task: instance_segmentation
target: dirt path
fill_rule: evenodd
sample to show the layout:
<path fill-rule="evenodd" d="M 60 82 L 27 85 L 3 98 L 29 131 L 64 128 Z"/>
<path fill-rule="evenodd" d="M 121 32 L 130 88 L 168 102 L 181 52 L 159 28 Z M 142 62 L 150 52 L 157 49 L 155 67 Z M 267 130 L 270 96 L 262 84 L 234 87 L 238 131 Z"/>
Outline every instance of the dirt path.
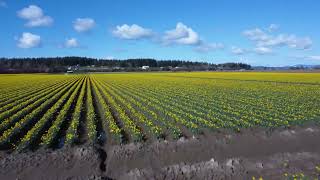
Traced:
<path fill-rule="evenodd" d="M 315 167 L 320 165 L 320 126 L 299 127 L 288 129 L 278 129 L 270 133 L 262 129 L 245 130 L 240 133 L 224 132 L 213 132 L 189 139 L 182 138 L 177 141 L 157 141 L 150 143 L 119 145 L 108 147 L 97 147 L 79 146 L 72 148 L 66 148 L 53 151 L 45 150 L 41 149 L 36 152 L 31 152 L 19 154 L 7 154 L 4 152 L 0 152 L 0 179 L 88 179 L 105 179 L 109 178 L 116 179 L 252 179 L 252 175 L 257 178 L 261 176 L 265 179 L 285 179 L 284 173 L 290 174 L 303 172 L 305 176 L 320 178 L 319 176 L 320 172 L 315 171 Z"/>

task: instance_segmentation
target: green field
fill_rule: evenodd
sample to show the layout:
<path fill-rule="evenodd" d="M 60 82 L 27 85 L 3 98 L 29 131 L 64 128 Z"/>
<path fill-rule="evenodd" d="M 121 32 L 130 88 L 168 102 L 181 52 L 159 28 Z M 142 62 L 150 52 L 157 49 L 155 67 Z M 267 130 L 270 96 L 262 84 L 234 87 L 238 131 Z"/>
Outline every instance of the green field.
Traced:
<path fill-rule="evenodd" d="M 209 131 L 224 129 L 239 131 L 244 128 L 255 127 L 264 127 L 268 128 L 285 127 L 302 124 L 307 122 L 320 123 L 320 73 L 274 73 L 248 72 L 197 72 L 195 73 L 126 73 L 63 75 L 37 74 L 29 75 L 0 75 L 0 149 L 34 149 L 40 147 L 51 147 L 55 148 L 67 145 L 105 143 L 116 144 L 132 142 L 149 141 L 157 139 L 177 139 L 182 136 L 187 137 Z"/>

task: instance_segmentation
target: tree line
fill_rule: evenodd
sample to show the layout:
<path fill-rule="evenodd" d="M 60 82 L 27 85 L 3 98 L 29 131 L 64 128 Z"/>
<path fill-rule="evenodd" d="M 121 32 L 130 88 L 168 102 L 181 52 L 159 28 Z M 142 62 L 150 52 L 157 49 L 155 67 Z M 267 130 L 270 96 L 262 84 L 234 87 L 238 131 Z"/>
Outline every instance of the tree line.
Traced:
<path fill-rule="evenodd" d="M 141 66 L 149 66 L 151 70 L 217 70 L 230 70 L 251 69 L 250 65 L 242 63 L 230 63 L 216 64 L 204 62 L 200 62 L 181 60 L 159 60 L 147 58 L 131 59 L 122 60 L 116 59 L 109 60 L 83 57 L 50 57 L 46 58 L 0 58 L 0 73 L 26 73 L 43 72 L 47 73 L 54 72 L 64 72 L 70 67 L 76 66 L 83 70 L 87 67 L 93 68 L 94 66 L 95 71 L 98 71 L 103 68 L 111 71 L 136 71 L 141 70 Z"/>

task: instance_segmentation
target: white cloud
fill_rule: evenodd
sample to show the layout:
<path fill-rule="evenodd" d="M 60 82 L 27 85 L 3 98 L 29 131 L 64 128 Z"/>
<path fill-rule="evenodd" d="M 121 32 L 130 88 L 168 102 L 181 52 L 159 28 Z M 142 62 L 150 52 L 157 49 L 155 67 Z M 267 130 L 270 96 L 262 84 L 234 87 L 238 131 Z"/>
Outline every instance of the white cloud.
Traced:
<path fill-rule="evenodd" d="M 195 50 L 199 52 L 203 52 L 205 53 L 207 52 L 219 50 L 224 48 L 224 45 L 221 43 L 208 43 L 210 44 L 201 43 L 200 45 L 195 48 Z"/>
<path fill-rule="evenodd" d="M 300 59 L 307 60 L 316 61 L 320 61 L 320 55 L 302 55 L 304 56 L 298 55 L 292 55 L 294 56 L 289 56 L 289 58 Z"/>
<path fill-rule="evenodd" d="M 52 18 L 48 16 L 44 16 L 44 17 L 37 19 L 32 20 L 27 22 L 26 25 L 26 26 L 31 27 L 47 26 L 49 26 L 53 23 L 53 19 Z"/>
<path fill-rule="evenodd" d="M 108 56 L 106 57 L 105 58 L 105 59 L 110 60 L 112 60 L 116 58 L 113 56 Z"/>
<path fill-rule="evenodd" d="M 279 29 L 279 25 L 275 24 L 270 24 L 268 28 L 267 28 L 269 32 L 273 32 Z"/>
<path fill-rule="evenodd" d="M 4 1 L 0 0 L 0 7 L 7 7 L 7 3 Z"/>
<path fill-rule="evenodd" d="M 274 36 L 275 35 L 270 35 L 258 28 L 250 30 L 248 30 L 244 31 L 243 34 L 250 40 L 255 42 L 257 47 L 269 47 L 282 46 L 286 46 L 290 48 L 292 48 L 300 50 L 310 49 L 313 43 L 311 39 L 308 37 L 297 37 L 296 35 L 292 34 L 291 35 L 285 34 L 281 34 Z"/>
<path fill-rule="evenodd" d="M 45 16 L 42 9 L 39 7 L 35 5 L 31 5 L 17 12 L 18 17 L 22 18 L 27 20 L 26 26 L 31 27 L 48 26 L 52 25 L 54 19 L 49 16 Z"/>
<path fill-rule="evenodd" d="M 198 45 L 201 41 L 199 35 L 191 28 L 187 27 L 187 26 L 180 22 L 178 24 L 177 22 L 176 28 L 172 30 L 166 31 L 164 36 L 163 38 L 163 42 L 166 44 L 173 44 L 192 45 Z"/>
<path fill-rule="evenodd" d="M 270 39 L 270 36 L 265 33 L 265 32 L 258 28 L 254 29 L 248 30 L 246 30 L 242 33 L 251 40 L 254 41 L 264 41 Z"/>
<path fill-rule="evenodd" d="M 73 26 L 74 28 L 77 32 L 86 32 L 92 29 L 95 25 L 96 24 L 94 19 L 88 18 L 78 18 L 73 22 Z"/>
<path fill-rule="evenodd" d="M 33 20 L 31 19 L 36 19 L 42 17 L 43 17 L 43 12 L 41 8 L 35 5 L 31 5 L 27 7 L 22 9 L 23 10 L 18 11 L 18 16 L 22 18 L 26 19 L 30 20 L 29 19 Z"/>
<path fill-rule="evenodd" d="M 281 34 L 274 37 L 270 37 L 270 38 L 264 41 L 261 41 L 257 42 L 257 46 L 268 46 L 270 47 L 275 46 L 287 46 L 291 48 L 300 49 L 309 49 L 312 45 L 312 40 L 308 37 L 300 38 L 293 35 L 292 35 Z"/>
<path fill-rule="evenodd" d="M 76 38 L 69 38 L 71 39 L 67 39 L 65 42 L 64 47 L 69 48 L 75 48 L 79 47 L 79 46 L 78 42 Z"/>
<path fill-rule="evenodd" d="M 247 52 L 249 52 L 245 49 L 234 46 L 232 46 L 231 49 L 231 53 L 238 55 L 242 55 L 246 53 Z"/>
<path fill-rule="evenodd" d="M 256 52 L 258 54 L 262 55 L 269 54 L 273 53 L 272 49 L 271 49 L 267 47 L 256 47 L 255 49 L 254 47 L 254 52 Z"/>
<path fill-rule="evenodd" d="M 320 55 L 314 55 L 312 56 L 308 56 L 305 58 L 312 60 L 319 60 L 320 62 Z"/>
<path fill-rule="evenodd" d="M 41 37 L 38 35 L 33 34 L 28 32 L 24 32 L 20 38 L 19 37 L 17 46 L 20 48 L 29 49 L 27 48 L 39 47 L 41 43 Z"/>
<path fill-rule="evenodd" d="M 172 29 L 165 32 L 161 40 L 161 42 L 165 45 L 170 45 L 174 44 L 179 45 L 187 45 L 194 46 L 194 50 L 200 53 L 207 53 L 213 51 L 224 49 L 224 44 L 220 43 L 209 43 L 204 41 L 200 39 L 200 37 L 197 32 L 195 32 L 192 28 L 187 26 L 181 22 L 177 22 L 175 29 Z"/>
<path fill-rule="evenodd" d="M 289 47 L 303 50 L 308 49 L 310 49 L 311 48 L 313 43 L 311 39 L 309 37 L 299 38 L 294 35 L 290 35 L 292 36 L 287 36 L 287 43 Z"/>
<path fill-rule="evenodd" d="M 135 24 L 131 25 L 123 24 L 122 26 L 118 26 L 112 31 L 113 35 L 121 39 L 133 40 L 145 38 L 151 37 L 153 34 L 152 30 L 144 28 L 140 26 Z"/>

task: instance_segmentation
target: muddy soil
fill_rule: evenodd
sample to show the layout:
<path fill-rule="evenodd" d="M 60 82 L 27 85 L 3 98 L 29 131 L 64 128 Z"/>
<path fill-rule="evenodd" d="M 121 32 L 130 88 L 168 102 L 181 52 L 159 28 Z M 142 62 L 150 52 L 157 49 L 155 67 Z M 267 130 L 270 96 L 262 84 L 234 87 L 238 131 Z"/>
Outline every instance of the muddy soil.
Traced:
<path fill-rule="evenodd" d="M 206 132 L 202 135 L 171 141 L 164 140 L 147 143 L 134 143 L 123 145 L 112 145 L 98 146 L 84 145 L 72 147 L 66 147 L 56 150 L 40 149 L 35 152 L 26 152 L 22 153 L 12 152 L 0 152 L 0 179 L 95 179 L 193 179 L 252 179 L 252 177 L 267 179 L 286 179 L 284 174 L 302 173 L 313 179 L 320 179 L 320 172 L 315 169 L 320 163 L 320 127 L 316 125 L 310 125 L 305 127 L 281 128 L 271 131 L 263 129 L 246 129 L 238 133 L 225 131 L 217 132 Z"/>

